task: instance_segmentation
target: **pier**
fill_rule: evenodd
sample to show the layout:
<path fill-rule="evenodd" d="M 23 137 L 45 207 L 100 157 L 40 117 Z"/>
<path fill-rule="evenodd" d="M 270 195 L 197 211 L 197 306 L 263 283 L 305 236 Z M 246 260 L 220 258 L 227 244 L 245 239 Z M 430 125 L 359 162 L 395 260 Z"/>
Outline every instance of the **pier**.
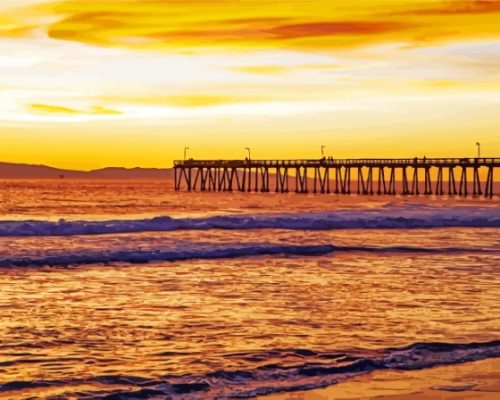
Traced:
<path fill-rule="evenodd" d="M 436 195 L 481 196 L 492 198 L 494 194 L 494 172 L 500 165 L 500 158 L 420 158 L 398 159 L 334 159 L 330 157 L 319 159 L 287 160 L 197 160 L 193 159 L 174 161 L 175 190 L 223 192 L 233 191 L 248 192 L 269 192 L 286 193 L 292 191 L 298 193 L 348 194 L 355 193 L 365 195 Z"/>

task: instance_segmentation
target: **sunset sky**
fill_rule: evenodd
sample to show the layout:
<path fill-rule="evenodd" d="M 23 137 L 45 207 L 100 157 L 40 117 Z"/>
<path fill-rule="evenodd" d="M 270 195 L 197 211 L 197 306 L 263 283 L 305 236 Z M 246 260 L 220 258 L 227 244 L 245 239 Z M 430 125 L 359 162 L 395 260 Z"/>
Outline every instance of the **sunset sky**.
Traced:
<path fill-rule="evenodd" d="M 168 167 L 174 159 L 182 158 L 184 146 L 190 147 L 188 155 L 195 158 L 245 158 L 245 147 L 252 148 L 252 158 L 319 158 L 321 145 L 326 145 L 326 153 L 335 157 L 475 156 L 477 141 L 481 142 L 484 156 L 500 156 L 500 0 L 301 0 L 281 1 L 259 0 L 110 0 L 94 1 L 0 0 L 0 161 L 38 163 L 69 168 L 88 169 L 109 166 Z"/>

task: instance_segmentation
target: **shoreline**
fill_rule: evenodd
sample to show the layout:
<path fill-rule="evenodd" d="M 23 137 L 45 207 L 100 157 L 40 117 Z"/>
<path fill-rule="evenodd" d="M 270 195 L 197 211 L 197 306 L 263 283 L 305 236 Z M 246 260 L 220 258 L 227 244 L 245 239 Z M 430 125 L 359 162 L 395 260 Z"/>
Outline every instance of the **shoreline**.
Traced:
<path fill-rule="evenodd" d="M 484 400 L 494 400 L 500 398 L 500 358 L 491 358 L 482 360 L 453 365 L 439 366 L 426 369 L 406 371 L 400 370 L 380 370 L 367 374 L 357 376 L 349 380 L 324 388 L 302 391 L 281 393 L 257 397 L 261 400 L 351 400 L 355 399 L 378 400 L 467 400 L 471 399 Z"/>

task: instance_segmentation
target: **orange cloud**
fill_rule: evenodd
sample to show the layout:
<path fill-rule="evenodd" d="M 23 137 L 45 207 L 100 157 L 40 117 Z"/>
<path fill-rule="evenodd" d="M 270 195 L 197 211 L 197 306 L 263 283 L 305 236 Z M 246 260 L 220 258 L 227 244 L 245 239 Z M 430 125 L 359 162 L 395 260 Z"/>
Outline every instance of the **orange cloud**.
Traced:
<path fill-rule="evenodd" d="M 443 4 L 433 7 L 418 9 L 410 11 L 408 14 L 426 15 L 438 15 L 461 14 L 472 14 L 495 13 L 500 12 L 500 0 L 455 0 L 453 1 L 449 1 Z"/>
<path fill-rule="evenodd" d="M 318 22 L 278 26 L 268 31 L 281 39 L 289 39 L 313 37 L 317 36 L 340 35 L 374 35 L 408 28 L 410 26 L 395 22 L 380 22 L 358 21 L 329 21 L 325 22 Z"/>
<path fill-rule="evenodd" d="M 400 42 L 415 43 L 472 38 L 480 36 L 498 37 L 500 33 L 497 13 L 500 13 L 500 0 L 400 0 L 375 0 L 359 4 L 342 0 L 299 0 L 292 2 L 265 2 L 261 0 L 215 0 L 202 2 L 198 0 L 167 1 L 155 0 L 122 0 L 104 1 L 64 0 L 37 7 L 37 12 L 46 14 L 44 21 L 54 21 L 42 26 L 53 39 L 83 42 L 95 45 L 155 49 L 182 50 L 192 50 L 216 47 L 237 50 L 242 48 L 255 49 L 281 48 L 288 49 L 329 49 L 339 47 L 352 47 L 383 42 Z M 0 20 L 0 35 L 21 35 L 33 28 L 24 19 L 24 23 L 19 22 L 2 29 Z M 26 9 L 26 14 L 30 15 L 30 9 Z"/>
<path fill-rule="evenodd" d="M 250 43 L 266 45 L 266 42 L 274 42 L 278 48 L 282 45 L 278 41 L 300 39 L 307 39 L 325 36 L 351 36 L 355 41 L 357 36 L 361 40 L 365 40 L 367 35 L 375 35 L 407 29 L 409 27 L 401 23 L 391 22 L 347 21 L 327 21 L 323 22 L 314 22 L 266 27 L 250 26 L 233 28 L 232 26 L 215 29 L 187 30 L 158 32 L 148 36 L 157 39 L 199 45 L 208 41 L 213 44 Z M 334 47 L 336 42 L 331 41 L 330 46 Z"/>

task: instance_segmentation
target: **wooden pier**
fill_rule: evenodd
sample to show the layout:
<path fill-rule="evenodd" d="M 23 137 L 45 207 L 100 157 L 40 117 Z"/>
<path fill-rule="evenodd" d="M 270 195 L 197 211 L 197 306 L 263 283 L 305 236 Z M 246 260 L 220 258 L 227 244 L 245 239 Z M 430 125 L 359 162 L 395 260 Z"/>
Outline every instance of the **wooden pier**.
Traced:
<path fill-rule="evenodd" d="M 500 167 L 500 158 L 424 158 L 405 159 L 335 159 L 331 158 L 294 160 L 191 160 L 174 161 L 175 190 L 224 192 L 228 191 L 255 192 L 271 192 L 285 193 L 292 191 L 299 193 L 321 193 L 377 195 L 437 195 L 482 196 L 490 198 L 494 196 L 494 170 Z"/>

